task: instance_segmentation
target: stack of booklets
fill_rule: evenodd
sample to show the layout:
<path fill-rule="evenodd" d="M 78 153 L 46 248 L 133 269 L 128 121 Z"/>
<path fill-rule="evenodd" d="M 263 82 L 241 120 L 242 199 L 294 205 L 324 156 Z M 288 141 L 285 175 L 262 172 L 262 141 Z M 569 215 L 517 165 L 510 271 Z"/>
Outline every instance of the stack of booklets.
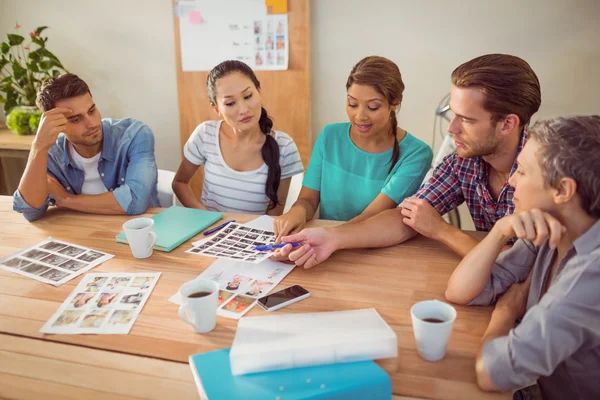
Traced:
<path fill-rule="evenodd" d="M 229 356 L 230 348 L 191 356 L 189 362 L 202 400 L 259 400 L 263 399 L 276 400 L 293 400 L 316 399 L 339 400 L 390 400 L 392 396 L 391 382 L 389 376 L 376 364 L 372 361 L 345 363 L 292 369 L 235 376 L 231 374 Z"/>
<path fill-rule="evenodd" d="M 191 356 L 190 363 L 202 398 L 211 400 L 228 399 L 271 399 L 275 400 L 308 399 L 391 399 L 391 384 L 389 376 L 371 360 L 398 357 L 396 334 L 374 309 L 346 311 L 249 317 L 240 320 L 232 348 Z"/>
<path fill-rule="evenodd" d="M 223 217 L 222 213 L 182 207 L 177 206 L 173 206 L 153 216 L 154 224 L 154 230 L 157 235 L 157 240 L 154 249 L 160 251 L 169 252 L 184 242 L 218 221 Z M 119 243 L 129 244 L 128 243 L 125 233 L 121 232 L 115 239 Z"/>

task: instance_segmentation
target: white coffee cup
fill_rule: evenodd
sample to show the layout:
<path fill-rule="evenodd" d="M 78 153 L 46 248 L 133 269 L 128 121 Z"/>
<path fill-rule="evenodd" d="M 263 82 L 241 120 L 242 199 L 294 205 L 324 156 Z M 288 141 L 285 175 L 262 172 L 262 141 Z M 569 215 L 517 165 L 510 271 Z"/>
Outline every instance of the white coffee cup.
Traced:
<path fill-rule="evenodd" d="M 219 287 L 217 282 L 210 280 L 196 279 L 182 285 L 179 291 L 182 300 L 182 304 L 179 309 L 179 315 L 182 320 L 193 326 L 195 331 L 199 333 L 207 333 L 214 329 L 216 325 L 216 314 L 218 303 L 218 297 Z M 210 294 L 200 297 L 190 297 L 190 295 L 203 292 Z"/>
<path fill-rule="evenodd" d="M 420 301 L 412 306 L 411 311 L 412 325 L 418 351 L 420 355 L 424 360 L 434 362 L 441 360 L 444 357 L 451 334 L 454 322 L 457 314 L 455 308 L 446 303 L 436 300 Z M 425 319 L 436 319 L 444 322 L 429 322 Z"/>
<path fill-rule="evenodd" d="M 150 218 L 135 218 L 126 222 L 123 226 L 124 231 L 132 253 L 135 258 L 146 258 L 152 255 L 153 249 L 157 239 L 157 236 L 153 229 L 154 224 L 154 220 Z"/>

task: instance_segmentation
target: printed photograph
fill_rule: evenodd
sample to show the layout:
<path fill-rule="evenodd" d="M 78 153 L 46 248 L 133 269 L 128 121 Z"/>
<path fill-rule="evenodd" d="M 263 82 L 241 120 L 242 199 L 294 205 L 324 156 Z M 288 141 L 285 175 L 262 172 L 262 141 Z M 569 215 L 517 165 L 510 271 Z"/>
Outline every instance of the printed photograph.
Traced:
<path fill-rule="evenodd" d="M 196 253 L 196 254 L 201 252 L 203 250 L 199 248 L 192 248 L 188 251 L 192 253 Z"/>
<path fill-rule="evenodd" d="M 68 260 L 68 261 L 60 265 L 60 268 L 66 269 L 72 271 L 77 271 L 89 265 L 86 263 L 75 260 Z"/>
<path fill-rule="evenodd" d="M 69 260 L 68 258 L 58 255 L 52 254 L 40 260 L 40 262 L 43 262 L 54 266 L 58 266 L 63 263 Z"/>
<path fill-rule="evenodd" d="M 237 242 L 229 240 L 226 240 L 222 242 L 222 244 L 228 247 L 230 247 L 236 244 Z"/>
<path fill-rule="evenodd" d="M 125 325 L 129 324 L 132 320 L 134 315 L 134 311 L 124 310 L 115 310 L 109 319 L 108 324 L 115 325 Z"/>
<path fill-rule="evenodd" d="M 274 65 L 274 59 L 273 55 L 271 51 L 268 51 L 267 54 L 267 65 Z"/>
<path fill-rule="evenodd" d="M 101 287 L 103 287 L 106 282 L 108 278 L 109 277 L 93 277 L 91 281 L 86 284 L 87 289 L 85 290 L 88 292 L 97 292 L 99 291 Z"/>
<path fill-rule="evenodd" d="M 277 268 L 268 275 L 267 279 L 272 279 L 278 276 L 283 270 L 282 268 Z"/>
<path fill-rule="evenodd" d="M 259 235 L 257 234 L 247 234 L 245 237 L 246 240 L 251 240 L 252 242 L 256 241 Z"/>
<path fill-rule="evenodd" d="M 96 305 L 98 308 L 102 308 L 107 306 L 115 302 L 119 295 L 119 293 L 102 293 L 99 297 L 97 303 L 96 301 Z"/>
<path fill-rule="evenodd" d="M 91 250 L 86 253 L 78 257 L 78 259 L 89 263 L 94 261 L 104 256 L 104 253 L 96 252 Z"/>
<path fill-rule="evenodd" d="M 111 278 L 107 285 L 108 290 L 109 289 L 113 289 L 119 287 L 124 287 L 128 285 L 131 279 L 131 277 L 114 277 L 112 278 Z"/>
<path fill-rule="evenodd" d="M 73 246 L 69 246 L 67 247 L 62 249 L 56 252 L 69 257 L 75 257 L 85 252 L 87 250 L 77 247 Z"/>
<path fill-rule="evenodd" d="M 22 257 L 31 258 L 29 259 L 39 260 L 52 254 L 50 253 L 34 249 L 35 250 L 30 250 L 30 251 L 23 254 L 22 253 Z"/>
<path fill-rule="evenodd" d="M 51 268 L 51 269 L 47 271 L 40 275 L 40 277 L 51 280 L 57 282 L 70 275 L 70 273 L 56 269 Z"/>
<path fill-rule="evenodd" d="M 205 250 L 203 254 L 212 256 L 216 256 L 217 254 L 217 253 L 213 251 L 207 250 L 206 252 Z"/>
<path fill-rule="evenodd" d="M 39 248 L 51 251 L 56 251 L 67 246 L 66 244 L 53 241 L 51 241 L 39 247 Z"/>
<path fill-rule="evenodd" d="M 274 241 L 275 237 L 274 236 L 262 235 L 255 240 L 262 242 L 270 242 Z"/>
<path fill-rule="evenodd" d="M 137 292 L 137 293 L 126 295 L 125 294 L 119 303 L 124 304 L 132 306 L 132 308 L 135 308 L 140 305 L 144 297 L 144 293 L 142 292 Z"/>
<path fill-rule="evenodd" d="M 227 235 L 225 233 L 221 233 L 217 235 L 216 238 L 220 240 L 225 238 Z"/>
<path fill-rule="evenodd" d="M 228 234 L 232 232 L 233 232 L 234 228 L 232 227 L 226 227 L 223 231 L 223 233 L 227 235 Z"/>
<path fill-rule="evenodd" d="M 50 267 L 44 265 L 33 263 L 31 263 L 31 264 L 21 269 L 21 271 L 26 272 L 30 274 L 37 275 L 39 275 L 47 271 Z"/>
<path fill-rule="evenodd" d="M 150 288 L 155 279 L 155 277 L 151 276 L 142 277 L 144 276 L 140 277 L 136 277 L 133 281 L 131 285 L 131 287 L 138 287 L 143 290 Z"/>
<path fill-rule="evenodd" d="M 255 281 L 250 285 L 250 289 L 246 292 L 247 295 L 252 296 L 260 296 L 264 291 L 264 293 L 268 292 L 273 285 L 273 283 L 272 282 L 264 281 L 257 281 L 259 280 Z"/>
<path fill-rule="evenodd" d="M 236 243 L 233 247 L 238 249 L 243 250 L 247 248 L 249 246 L 246 244 L 240 243 Z"/>
<path fill-rule="evenodd" d="M 236 231 L 231 234 L 231 237 L 242 238 L 244 237 L 246 233 L 242 231 Z"/>
<path fill-rule="evenodd" d="M 280 35 L 284 33 L 284 26 L 285 26 L 282 22 L 278 22 L 277 27 L 277 31 L 275 32 L 279 35 Z"/>
<path fill-rule="evenodd" d="M 107 316 L 109 311 L 93 311 L 88 314 L 84 316 L 80 324 L 80 327 L 85 328 L 99 328 Z"/>
<path fill-rule="evenodd" d="M 285 63 L 285 58 L 283 52 L 277 52 L 276 64 L 279 65 L 284 65 Z"/>
<path fill-rule="evenodd" d="M 252 245 L 254 242 L 252 240 L 246 239 L 242 239 L 241 238 L 240 243 L 246 243 L 244 244 Z"/>
<path fill-rule="evenodd" d="M 71 305 L 76 308 L 80 308 L 84 306 L 89 303 L 92 298 L 94 298 L 95 294 L 91 293 L 78 293 L 73 299 L 71 302 Z"/>
<path fill-rule="evenodd" d="M 232 278 L 227 284 L 226 289 L 229 290 L 234 291 L 238 290 L 240 286 L 251 281 L 251 278 L 249 277 L 238 274 L 237 274 L 232 277 Z"/>
<path fill-rule="evenodd" d="M 256 299 L 254 298 L 242 295 L 237 295 L 228 302 L 228 303 L 223 306 L 222 309 L 231 312 L 240 314 L 244 312 L 247 308 L 251 306 Z"/>
<path fill-rule="evenodd" d="M 30 264 L 32 262 L 23 258 L 15 257 L 4 262 L 3 265 L 7 267 L 18 269 L 20 269 Z"/>
<path fill-rule="evenodd" d="M 240 231 L 244 231 L 249 232 L 251 231 L 251 228 L 245 226 L 241 226 L 237 229 Z"/>
<path fill-rule="evenodd" d="M 261 234 L 264 232 L 261 230 L 255 229 L 251 229 L 251 233 L 256 234 Z"/>
<path fill-rule="evenodd" d="M 276 46 L 277 50 L 284 50 L 285 48 L 284 36 L 280 35 L 278 35 L 276 41 Z"/>
<path fill-rule="evenodd" d="M 262 21 L 254 21 L 254 34 L 261 34 L 262 30 Z"/>
<path fill-rule="evenodd" d="M 272 35 L 268 35 L 265 44 L 266 49 L 269 50 L 273 50 L 274 48 L 274 40 Z"/>
<path fill-rule="evenodd" d="M 85 312 L 82 310 L 64 310 L 61 314 L 52 325 L 54 327 L 61 326 L 65 326 L 75 324 L 83 314 Z"/>
<path fill-rule="evenodd" d="M 219 291 L 218 300 L 218 305 L 220 305 L 226 301 L 234 295 L 236 293 L 229 292 L 222 290 Z"/>

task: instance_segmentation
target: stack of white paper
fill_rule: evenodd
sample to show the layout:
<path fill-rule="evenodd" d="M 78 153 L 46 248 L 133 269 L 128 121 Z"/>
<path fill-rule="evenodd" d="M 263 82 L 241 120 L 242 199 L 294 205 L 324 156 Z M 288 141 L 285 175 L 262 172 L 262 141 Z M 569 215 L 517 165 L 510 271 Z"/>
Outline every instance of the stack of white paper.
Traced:
<path fill-rule="evenodd" d="M 327 364 L 397 357 L 398 351 L 396 334 L 374 309 L 298 314 L 287 314 L 259 317 L 247 317 L 240 320 L 230 354 L 230 361 L 233 376 L 251 373 Z"/>

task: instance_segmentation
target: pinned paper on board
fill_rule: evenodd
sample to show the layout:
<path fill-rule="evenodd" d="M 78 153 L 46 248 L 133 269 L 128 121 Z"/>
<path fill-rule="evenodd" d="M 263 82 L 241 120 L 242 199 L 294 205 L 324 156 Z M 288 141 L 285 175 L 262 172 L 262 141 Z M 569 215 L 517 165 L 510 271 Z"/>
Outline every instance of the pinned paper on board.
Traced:
<path fill-rule="evenodd" d="M 215 66 L 225 60 L 240 60 L 255 70 L 287 70 L 289 63 L 289 34 L 287 14 L 267 14 L 266 0 L 178 0 L 175 10 L 179 17 L 180 48 L 183 71 L 209 71 Z M 268 1 L 272 10 L 287 10 L 287 1 Z M 207 51 L 197 51 L 203 48 Z"/>
<path fill-rule="evenodd" d="M 204 22 L 202 18 L 201 12 L 197 10 L 192 10 L 188 15 L 188 19 L 190 24 L 195 25 L 200 24 Z"/>
<path fill-rule="evenodd" d="M 265 0 L 265 4 L 270 12 L 271 13 L 279 14 L 280 13 L 287 13 L 288 11 L 288 1 L 286 0 Z"/>

